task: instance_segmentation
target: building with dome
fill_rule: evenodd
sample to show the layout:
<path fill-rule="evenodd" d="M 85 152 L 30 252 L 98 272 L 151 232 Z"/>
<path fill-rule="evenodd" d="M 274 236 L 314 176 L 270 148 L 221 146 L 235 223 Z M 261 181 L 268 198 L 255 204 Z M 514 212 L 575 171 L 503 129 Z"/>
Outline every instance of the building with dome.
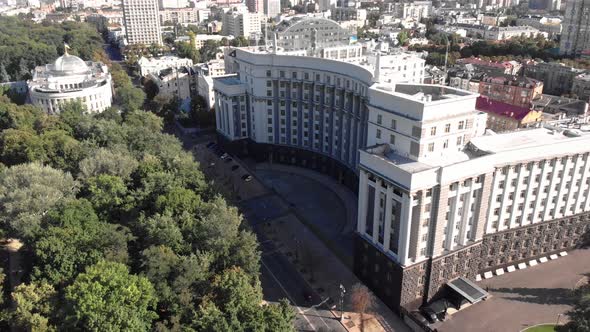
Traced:
<path fill-rule="evenodd" d="M 112 105 L 112 79 L 107 66 L 99 62 L 84 61 L 76 56 L 68 54 L 66 49 L 66 53 L 50 64 L 36 67 L 31 80 L 27 81 L 29 100 L 32 104 L 42 107 L 45 112 L 52 114 L 59 113 L 62 104 L 72 101 L 80 101 L 85 105 L 88 111 L 93 113 L 101 112 Z"/>

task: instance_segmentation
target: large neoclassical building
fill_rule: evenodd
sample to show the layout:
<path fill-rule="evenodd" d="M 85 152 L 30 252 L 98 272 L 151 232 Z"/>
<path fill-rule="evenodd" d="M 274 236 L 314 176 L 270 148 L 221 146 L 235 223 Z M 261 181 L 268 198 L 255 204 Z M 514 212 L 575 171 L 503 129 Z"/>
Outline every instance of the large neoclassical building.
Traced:
<path fill-rule="evenodd" d="M 449 87 L 414 83 L 381 83 L 378 70 L 372 72 L 359 65 L 326 59 L 275 54 L 238 49 L 226 56 L 226 71 L 236 75 L 214 79 L 216 118 L 220 143 L 234 154 L 247 154 L 256 158 L 306 167 L 329 174 L 358 192 L 358 214 L 354 258 L 355 273 L 391 307 L 411 309 L 435 297 L 449 282 L 461 277 L 473 280 L 500 270 L 522 268 L 575 247 L 590 227 L 590 132 L 556 128 L 536 128 L 502 134 L 486 133 L 486 114 L 475 109 L 478 94 Z"/>
<path fill-rule="evenodd" d="M 79 101 L 86 106 L 88 112 L 101 112 L 112 105 L 112 79 L 107 66 L 98 62 L 84 61 L 78 57 L 66 52 L 64 55 L 56 59 L 53 63 L 35 67 L 32 79 L 27 82 L 29 99 L 32 104 L 40 106 L 46 112 L 52 114 L 59 113 L 60 105 L 72 101 Z"/>

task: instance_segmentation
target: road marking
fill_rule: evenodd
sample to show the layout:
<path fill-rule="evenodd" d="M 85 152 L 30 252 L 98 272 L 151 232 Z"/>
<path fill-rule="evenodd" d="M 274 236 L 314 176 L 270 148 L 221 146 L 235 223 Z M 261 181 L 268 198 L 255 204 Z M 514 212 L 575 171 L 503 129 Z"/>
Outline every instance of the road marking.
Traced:
<path fill-rule="evenodd" d="M 275 281 L 283 291 L 288 298 L 291 302 L 297 309 L 300 315 L 304 316 L 303 317 L 307 322 L 313 331 L 317 330 L 316 329 L 315 327 L 300 308 L 296 304 L 296 303 L 291 297 L 284 287 L 280 282 L 276 276 L 274 274 L 264 262 L 265 261 L 261 260 L 261 264 L 265 267 Z"/>

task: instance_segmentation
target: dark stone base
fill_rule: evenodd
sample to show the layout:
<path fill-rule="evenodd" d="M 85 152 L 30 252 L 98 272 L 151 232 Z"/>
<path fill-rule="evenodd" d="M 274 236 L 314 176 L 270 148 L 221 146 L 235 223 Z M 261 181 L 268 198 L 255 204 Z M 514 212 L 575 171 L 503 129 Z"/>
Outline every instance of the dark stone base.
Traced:
<path fill-rule="evenodd" d="M 265 162 L 278 163 L 312 169 L 318 172 L 331 176 L 337 181 L 350 189 L 356 194 L 358 194 L 358 175 L 346 165 L 328 156 L 311 151 L 293 147 L 259 143 L 255 142 L 250 139 L 246 139 L 235 141 L 230 141 L 222 135 L 218 134 L 217 137 L 218 143 L 226 152 L 239 157 L 248 157 L 252 158 L 257 162 Z"/>
<path fill-rule="evenodd" d="M 392 260 L 379 249 L 357 234 L 355 240 L 354 272 L 377 296 L 393 310 L 399 313 L 404 313 L 416 309 L 421 305 L 445 294 L 447 282 L 461 276 L 474 280 L 476 275 L 546 256 L 566 250 L 575 249 L 582 241 L 585 233 L 590 232 L 590 211 L 586 213 L 522 227 L 484 236 L 482 240 L 471 244 L 448 254 L 424 261 L 404 268 Z"/>

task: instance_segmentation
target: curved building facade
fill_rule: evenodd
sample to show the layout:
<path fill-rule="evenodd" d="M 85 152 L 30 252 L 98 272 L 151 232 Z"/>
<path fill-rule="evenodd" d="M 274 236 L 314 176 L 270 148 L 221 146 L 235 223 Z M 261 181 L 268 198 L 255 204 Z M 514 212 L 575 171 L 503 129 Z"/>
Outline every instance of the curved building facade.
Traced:
<path fill-rule="evenodd" d="M 88 112 L 101 112 L 112 105 L 112 79 L 107 66 L 98 62 L 86 62 L 81 59 L 66 52 L 53 63 L 36 67 L 33 74 L 33 78 L 27 82 L 30 102 L 41 107 L 46 112 L 51 114 L 60 113 L 60 106 L 67 102 L 78 101 L 85 105 Z"/>
<path fill-rule="evenodd" d="M 366 104 L 366 97 L 374 76 L 365 68 L 347 63 L 324 59 L 250 52 L 238 49 L 225 61 L 229 71 L 236 72 L 238 76 L 215 79 L 215 95 L 218 132 L 229 141 L 246 140 L 257 145 L 250 144 L 249 153 L 264 159 L 310 167 L 333 175 L 354 189 L 358 183 L 355 174 L 358 162 L 358 149 L 366 145 L 368 110 Z"/>

